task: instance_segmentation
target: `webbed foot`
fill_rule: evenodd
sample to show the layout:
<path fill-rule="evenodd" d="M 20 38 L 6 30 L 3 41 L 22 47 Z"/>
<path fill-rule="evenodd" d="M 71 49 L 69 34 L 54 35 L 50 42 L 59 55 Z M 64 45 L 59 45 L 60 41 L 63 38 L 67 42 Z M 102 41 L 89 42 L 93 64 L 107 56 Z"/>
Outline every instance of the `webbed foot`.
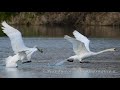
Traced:
<path fill-rule="evenodd" d="M 25 61 L 23 62 L 22 63 L 22 64 L 27 63 L 33 62 L 31 61 Z"/>
<path fill-rule="evenodd" d="M 71 59 L 67 59 L 68 62 L 73 62 L 75 60 Z"/>
<path fill-rule="evenodd" d="M 91 63 L 88 61 L 80 61 L 80 63 Z"/>

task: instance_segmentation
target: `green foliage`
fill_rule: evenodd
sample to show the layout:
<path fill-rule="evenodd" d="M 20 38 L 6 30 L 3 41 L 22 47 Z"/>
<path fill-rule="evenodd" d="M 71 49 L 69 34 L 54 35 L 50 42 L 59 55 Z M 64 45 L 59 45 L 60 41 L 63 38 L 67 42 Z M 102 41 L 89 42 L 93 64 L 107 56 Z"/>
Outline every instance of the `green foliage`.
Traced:
<path fill-rule="evenodd" d="M 0 12 L 0 22 L 3 21 L 11 20 L 10 19 L 10 17 L 13 16 L 17 15 L 19 13 L 15 12 Z M 2 31 L 0 27 L 0 36 L 5 36 L 5 35 Z M 1 25 L 0 24 L 0 26 L 1 26 Z"/>
<path fill-rule="evenodd" d="M 9 20 L 11 16 L 14 16 L 18 14 L 18 12 L 0 12 L 0 21 L 7 20 Z"/>
<path fill-rule="evenodd" d="M 1 28 L 0 29 L 0 36 L 6 36 L 3 32 Z"/>

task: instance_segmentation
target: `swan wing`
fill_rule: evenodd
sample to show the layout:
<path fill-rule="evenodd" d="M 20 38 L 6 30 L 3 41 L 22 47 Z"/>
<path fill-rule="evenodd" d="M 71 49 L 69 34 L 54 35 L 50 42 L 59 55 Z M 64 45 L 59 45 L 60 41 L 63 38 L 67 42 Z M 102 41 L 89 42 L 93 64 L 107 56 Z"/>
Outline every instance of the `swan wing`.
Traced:
<path fill-rule="evenodd" d="M 74 50 L 75 54 L 79 55 L 82 54 L 90 52 L 86 49 L 86 48 L 84 43 L 80 41 L 75 39 L 76 38 L 73 38 L 67 35 L 65 35 L 64 38 L 73 44 L 73 52 Z"/>
<path fill-rule="evenodd" d="M 84 43 L 87 50 L 90 51 L 89 46 L 90 40 L 88 38 L 77 31 L 75 31 L 77 30 L 73 31 L 73 35 L 74 35 L 76 39 Z"/>
<path fill-rule="evenodd" d="M 27 48 L 24 44 L 21 33 L 16 29 L 9 25 L 4 21 L 3 23 L 2 21 L 2 27 L 3 25 L 2 29 L 4 30 L 2 30 L 10 39 L 12 48 L 15 53 L 16 53 L 26 50 Z"/>

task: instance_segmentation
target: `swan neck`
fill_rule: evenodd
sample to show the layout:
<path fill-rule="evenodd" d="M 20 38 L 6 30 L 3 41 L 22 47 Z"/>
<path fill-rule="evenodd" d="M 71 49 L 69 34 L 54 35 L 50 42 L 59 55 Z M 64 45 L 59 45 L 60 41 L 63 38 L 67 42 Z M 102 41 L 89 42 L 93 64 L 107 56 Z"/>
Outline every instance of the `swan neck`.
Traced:
<path fill-rule="evenodd" d="M 107 50 L 103 50 L 96 53 L 96 54 L 100 54 L 106 52 L 111 51 L 111 49 L 105 49 Z"/>

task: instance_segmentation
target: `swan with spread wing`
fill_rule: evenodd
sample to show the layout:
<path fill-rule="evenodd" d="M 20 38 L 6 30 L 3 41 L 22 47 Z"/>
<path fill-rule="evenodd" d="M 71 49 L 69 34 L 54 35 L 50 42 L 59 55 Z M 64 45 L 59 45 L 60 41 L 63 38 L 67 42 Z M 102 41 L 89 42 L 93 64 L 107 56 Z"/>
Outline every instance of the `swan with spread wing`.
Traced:
<path fill-rule="evenodd" d="M 17 67 L 17 61 L 20 60 L 23 62 L 23 59 L 27 58 L 27 61 L 25 62 L 31 62 L 30 58 L 31 60 L 31 55 L 38 50 L 39 51 L 42 53 L 43 52 L 41 48 L 40 50 L 37 46 L 35 46 L 32 48 L 26 47 L 23 41 L 22 37 L 21 32 L 9 25 L 4 21 L 2 23 L 2 30 L 9 38 L 10 39 L 12 48 L 15 54 L 14 56 L 10 56 L 7 58 L 6 59 L 6 67 Z"/>
<path fill-rule="evenodd" d="M 88 38 L 77 31 L 75 31 L 77 30 L 73 31 L 73 34 L 75 38 L 73 38 L 67 35 L 64 36 L 65 39 L 72 43 L 73 47 L 73 51 L 74 51 L 76 55 L 72 56 L 67 59 L 67 61 L 72 62 L 75 60 L 80 60 L 78 61 L 82 62 L 82 59 L 95 55 L 96 55 L 106 52 L 111 51 L 115 51 L 115 48 L 112 48 L 108 49 L 98 52 L 94 52 L 90 51 L 89 45 L 90 41 Z"/>

